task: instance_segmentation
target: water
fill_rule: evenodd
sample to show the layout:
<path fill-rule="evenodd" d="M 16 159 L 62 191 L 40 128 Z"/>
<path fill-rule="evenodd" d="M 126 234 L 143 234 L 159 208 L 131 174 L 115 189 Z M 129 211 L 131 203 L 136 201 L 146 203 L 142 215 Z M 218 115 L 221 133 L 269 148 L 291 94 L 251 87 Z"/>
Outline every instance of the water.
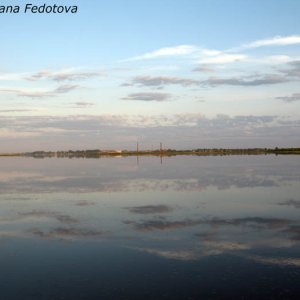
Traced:
<path fill-rule="evenodd" d="M 300 299 L 300 156 L 241 156 L 207 157 L 178 156 L 169 158 L 143 157 L 84 159 L 66 159 L 0 158 L 0 299 L 40 299 L 253 299 Z"/>

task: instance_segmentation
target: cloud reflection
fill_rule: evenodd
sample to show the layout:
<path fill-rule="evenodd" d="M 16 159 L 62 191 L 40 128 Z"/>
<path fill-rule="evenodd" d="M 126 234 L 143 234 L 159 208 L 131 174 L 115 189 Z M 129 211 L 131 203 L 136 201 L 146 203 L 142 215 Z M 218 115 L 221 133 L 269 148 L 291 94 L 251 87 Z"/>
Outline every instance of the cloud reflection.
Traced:
<path fill-rule="evenodd" d="M 173 209 L 172 207 L 165 205 L 147 205 L 145 206 L 126 207 L 124 208 L 128 210 L 132 213 L 139 214 L 149 214 L 166 213 L 172 211 Z"/>
<path fill-rule="evenodd" d="M 167 230 L 172 230 L 193 226 L 198 225 L 202 223 L 202 221 L 200 220 L 190 220 L 188 219 L 180 221 L 176 221 L 158 220 L 154 219 L 156 220 L 146 220 L 139 222 L 128 220 L 123 222 L 126 224 L 129 224 L 133 226 L 134 229 L 140 231 L 144 232 L 148 232 L 158 230 L 162 231 Z"/>
<path fill-rule="evenodd" d="M 86 240 L 98 242 L 109 237 L 109 243 L 114 246 L 127 248 L 166 259 L 185 261 L 194 261 L 213 256 L 229 255 L 247 259 L 257 259 L 257 263 L 292 265 L 298 262 L 292 257 L 287 258 L 280 254 L 296 253 L 299 247 L 300 235 L 298 212 L 299 204 L 297 192 L 297 184 L 300 178 L 299 166 L 292 157 L 250 157 L 217 157 L 211 158 L 189 157 L 164 158 L 166 165 L 161 165 L 156 159 L 141 157 L 139 166 L 134 158 L 88 160 L 84 159 L 49 159 L 39 160 L 18 158 L 12 165 L 10 159 L 3 161 L 1 175 L 4 180 L 0 182 L 1 196 L 5 201 L 0 202 L 0 221 L 2 228 L 0 238 L 22 238 L 56 240 L 73 240 L 84 245 Z M 9 199 L 29 199 L 25 203 L 9 201 Z M 261 254 L 265 250 L 270 254 L 266 256 L 267 260 Z"/>
<path fill-rule="evenodd" d="M 272 229 L 283 228 L 294 222 L 286 219 L 276 218 L 250 217 L 244 217 L 246 218 L 226 219 L 218 219 L 216 218 L 207 220 L 203 219 L 188 219 L 177 221 L 170 221 L 163 219 L 143 220 L 139 221 L 140 222 L 128 220 L 123 223 L 132 225 L 135 230 L 146 232 L 158 230 L 162 231 L 167 230 L 173 230 L 199 225 L 210 225 L 211 227 L 234 226 L 245 226 L 255 228 L 268 228 Z"/>
<path fill-rule="evenodd" d="M 297 225 L 293 224 L 289 226 L 285 231 L 286 233 L 290 234 L 290 238 L 297 241 L 300 241 L 300 225 Z"/>
<path fill-rule="evenodd" d="M 246 256 L 241 256 L 243 257 L 254 261 L 258 263 L 265 264 L 275 265 L 282 266 L 291 266 L 300 267 L 300 259 L 298 258 L 293 258 L 275 257 L 266 257 L 255 255 L 244 255 Z"/>
<path fill-rule="evenodd" d="M 180 221 L 168 220 L 165 218 L 136 221 L 125 221 L 125 223 L 133 227 L 133 229 L 143 234 L 150 232 L 151 234 L 150 239 L 154 235 L 164 237 L 164 231 L 174 231 L 174 233 L 168 232 L 168 238 L 172 236 L 179 238 L 172 241 L 168 239 L 168 242 L 159 244 L 154 247 L 148 246 L 133 247 L 133 249 L 158 256 L 166 259 L 190 261 L 197 260 L 211 256 L 230 254 L 231 256 L 235 256 L 253 259 L 253 254 L 259 249 L 269 249 L 269 252 L 276 248 L 276 253 L 281 249 L 294 248 L 299 246 L 300 236 L 300 226 L 298 221 L 284 218 L 254 217 L 246 217 L 242 218 L 232 218 L 224 219 L 220 218 L 204 219 L 185 219 Z M 262 257 L 258 259 L 257 255 L 257 262 L 284 265 L 296 265 L 299 260 L 292 258 L 286 258 L 278 256 L 277 258 Z M 180 234 L 180 229 L 189 228 L 189 231 Z"/>
<path fill-rule="evenodd" d="M 300 208 L 300 200 L 288 199 L 290 200 L 288 200 L 278 203 L 279 205 L 290 206 L 294 207 L 295 208 Z"/>
<path fill-rule="evenodd" d="M 89 206 L 96 205 L 96 203 L 91 201 L 83 200 L 79 201 L 74 204 L 77 206 Z"/>
<path fill-rule="evenodd" d="M 149 248 L 131 248 L 131 249 L 152 254 L 168 259 L 182 260 L 185 261 L 196 260 L 199 258 L 199 254 L 190 250 L 164 250 Z"/>
<path fill-rule="evenodd" d="M 80 222 L 76 219 L 68 215 L 62 214 L 57 212 L 49 211 L 30 211 L 32 212 L 27 212 L 19 213 L 19 216 L 27 218 L 53 218 L 60 222 L 64 224 L 72 224 Z"/>
<path fill-rule="evenodd" d="M 107 234 L 103 231 L 89 229 L 73 228 L 58 227 L 47 231 L 43 231 L 39 229 L 33 229 L 32 228 L 31 233 L 36 236 L 45 239 L 58 239 L 56 238 L 69 239 L 85 238 L 98 237 Z"/>
<path fill-rule="evenodd" d="M 135 192 L 158 191 L 201 192 L 211 187 L 216 187 L 223 190 L 233 188 L 277 187 L 292 181 L 300 181 L 299 164 L 291 164 L 288 157 L 287 162 L 278 168 L 277 162 L 271 164 L 269 159 L 264 160 L 268 163 L 261 165 L 261 157 L 256 157 L 251 160 L 251 168 L 249 164 L 249 157 L 241 159 L 240 157 L 212 158 L 193 157 L 189 158 L 176 157 L 176 159 L 164 157 L 167 167 L 157 172 L 157 166 L 158 158 L 143 158 L 138 167 L 131 158 L 116 162 L 111 160 L 102 159 L 94 160 L 92 165 L 84 160 L 71 164 L 69 160 L 56 160 L 44 159 L 42 165 L 46 167 L 41 169 L 41 161 L 21 158 L 22 164 L 7 159 L 2 161 L 2 170 L 0 174 L 0 188 L 2 193 L 25 193 L 66 192 L 77 193 L 100 192 L 108 193 L 113 192 Z M 101 167 L 105 172 L 98 172 Z M 188 165 L 184 164 L 186 159 Z"/>

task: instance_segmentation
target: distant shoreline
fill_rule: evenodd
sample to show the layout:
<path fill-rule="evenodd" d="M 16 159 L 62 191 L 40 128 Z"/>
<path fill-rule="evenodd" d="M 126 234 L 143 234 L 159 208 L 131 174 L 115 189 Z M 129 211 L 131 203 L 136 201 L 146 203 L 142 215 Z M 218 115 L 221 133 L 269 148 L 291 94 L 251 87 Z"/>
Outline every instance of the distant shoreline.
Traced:
<path fill-rule="evenodd" d="M 243 149 L 215 148 L 206 148 L 190 150 L 175 150 L 171 149 L 159 150 L 130 151 L 126 150 L 80 150 L 72 151 L 74 150 L 64 151 L 39 151 L 19 153 L 0 153 L 0 157 L 26 157 L 41 158 L 52 157 L 61 158 L 65 157 L 72 158 L 96 158 L 108 156 L 114 157 L 137 156 L 174 156 L 183 155 L 206 156 L 214 156 L 237 155 L 265 155 L 269 154 L 280 155 L 300 155 L 300 148 L 279 148 L 249 148 Z"/>

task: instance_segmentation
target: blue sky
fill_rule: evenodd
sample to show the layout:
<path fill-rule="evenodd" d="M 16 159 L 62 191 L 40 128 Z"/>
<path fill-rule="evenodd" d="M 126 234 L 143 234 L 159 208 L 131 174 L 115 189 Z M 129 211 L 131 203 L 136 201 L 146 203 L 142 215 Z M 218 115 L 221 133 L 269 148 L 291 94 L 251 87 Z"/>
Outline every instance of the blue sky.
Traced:
<path fill-rule="evenodd" d="M 166 1 L 105 1 L 47 1 L 47 4 L 78 5 L 78 14 L 0 14 L 1 53 L 0 70 L 0 140 L 3 151 L 26 151 L 40 149 L 124 148 L 131 149 L 137 140 L 147 149 L 163 140 L 166 145 L 171 148 L 300 146 L 300 87 L 300 40 L 299 1 L 196 1 L 190 0 Z M 27 1 L 2 1 L 2 5 L 20 5 L 22 9 Z M 31 3 L 43 4 L 42 0 Z"/>

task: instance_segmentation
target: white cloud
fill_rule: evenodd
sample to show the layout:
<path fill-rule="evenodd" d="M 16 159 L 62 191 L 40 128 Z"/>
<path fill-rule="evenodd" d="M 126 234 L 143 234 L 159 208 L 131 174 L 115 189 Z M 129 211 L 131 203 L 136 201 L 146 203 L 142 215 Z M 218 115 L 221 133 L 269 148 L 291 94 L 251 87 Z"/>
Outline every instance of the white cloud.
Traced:
<path fill-rule="evenodd" d="M 214 56 L 222 54 L 222 52 L 218 50 L 208 49 L 202 49 L 201 52 L 203 55 L 210 56 Z"/>
<path fill-rule="evenodd" d="M 268 56 L 252 57 L 247 60 L 247 62 L 252 64 L 255 65 L 276 65 L 288 63 L 294 61 L 298 59 L 298 57 L 293 57 L 286 55 L 270 55 Z"/>
<path fill-rule="evenodd" d="M 4 73 L 0 74 L 0 81 L 12 81 L 21 80 L 23 77 L 29 75 L 26 73 Z"/>
<path fill-rule="evenodd" d="M 248 57 L 243 54 L 231 54 L 224 51 L 213 49 L 209 49 L 200 47 L 193 45 L 180 45 L 178 46 L 161 48 L 157 50 L 150 52 L 125 60 L 126 61 L 133 61 L 153 59 L 162 58 L 183 56 L 187 56 L 192 59 L 204 64 L 223 64 L 232 63 L 238 61 L 244 60 Z"/>
<path fill-rule="evenodd" d="M 54 97 L 60 94 L 64 94 L 72 91 L 80 87 L 77 85 L 64 84 L 66 85 L 61 85 L 56 88 L 51 90 L 33 89 L 26 89 L 22 88 L 12 89 L 3 87 L 2 89 L 0 86 L 0 92 L 11 93 L 15 94 L 18 96 L 22 97 L 37 98 L 41 98 Z"/>
<path fill-rule="evenodd" d="M 285 46 L 289 45 L 300 44 L 300 36 L 298 35 L 291 35 L 293 36 L 288 36 L 284 37 L 278 36 L 268 39 L 264 39 L 255 41 L 241 46 L 234 50 L 238 50 L 247 49 L 256 48 L 268 46 Z"/>
<path fill-rule="evenodd" d="M 171 57 L 186 56 L 195 60 L 199 63 L 206 64 L 226 64 L 233 63 L 238 61 L 242 61 L 249 60 L 248 56 L 242 53 L 231 53 L 234 52 L 240 52 L 247 49 L 251 49 L 269 46 L 284 46 L 291 45 L 300 44 L 300 35 L 292 35 L 290 36 L 284 36 L 286 37 L 277 36 L 267 39 L 258 40 L 245 44 L 239 46 L 231 49 L 220 50 L 214 49 L 209 49 L 194 45 L 180 45 L 172 47 L 166 47 L 142 54 L 142 55 L 133 57 L 124 61 L 132 61 L 152 59 L 161 58 Z M 284 55 L 274 55 L 267 58 L 267 62 L 270 61 L 270 63 L 281 63 L 287 62 L 291 60 L 288 56 Z"/>
<path fill-rule="evenodd" d="M 243 54 L 231 54 L 219 53 L 216 55 L 210 55 L 210 57 L 206 57 L 200 60 L 199 63 L 204 64 L 226 64 L 241 61 L 247 59 L 247 56 Z"/>
<path fill-rule="evenodd" d="M 150 52 L 144 54 L 140 56 L 138 56 L 128 59 L 128 61 L 140 60 L 157 58 L 161 57 L 176 56 L 187 55 L 195 52 L 199 49 L 198 48 L 192 45 L 178 45 L 180 46 L 170 47 L 166 47 Z"/>

